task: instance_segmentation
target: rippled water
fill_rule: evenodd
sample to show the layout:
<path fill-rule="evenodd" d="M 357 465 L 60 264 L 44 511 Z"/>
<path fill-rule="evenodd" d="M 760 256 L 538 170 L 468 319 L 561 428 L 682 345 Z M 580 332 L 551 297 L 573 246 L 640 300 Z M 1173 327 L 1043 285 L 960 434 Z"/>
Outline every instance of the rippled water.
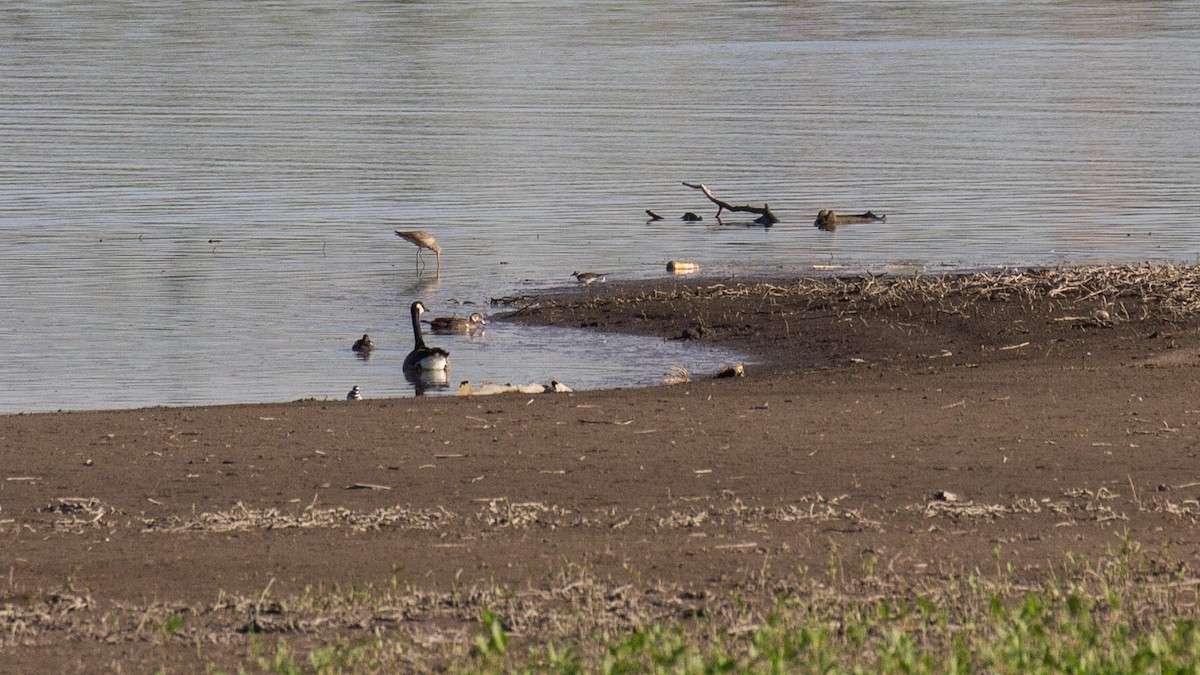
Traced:
<path fill-rule="evenodd" d="M 0 411 L 341 397 L 352 383 L 381 394 L 411 393 L 389 351 L 363 363 L 346 349 L 365 330 L 401 358 L 411 340 L 406 307 L 419 297 L 438 315 L 465 314 L 490 298 L 569 282 L 572 270 L 593 269 L 628 278 L 657 277 L 670 259 L 696 260 L 706 272 L 758 274 L 836 266 L 851 270 L 925 270 L 1103 261 L 1195 261 L 1200 175 L 1200 6 L 1184 2 L 612 2 L 169 2 L 91 3 L 66 1 L 8 5 L 0 24 L 0 383 Z M 531 381 L 551 377 L 588 386 L 643 384 L 657 380 L 672 362 L 704 370 L 729 356 L 678 350 L 678 345 L 496 325 L 482 343 L 450 338 L 457 380 Z M 711 205 L 681 181 L 703 182 L 732 203 L 769 203 L 783 222 L 773 228 L 747 227 L 743 216 L 716 223 Z M 432 230 L 446 248 L 440 279 L 414 269 L 413 248 L 391 234 L 394 228 Z M 888 213 L 887 223 L 817 231 L 812 218 L 820 208 Z M 699 225 L 674 220 L 687 209 L 706 216 Z M 648 225 L 647 207 L 672 218 Z"/>

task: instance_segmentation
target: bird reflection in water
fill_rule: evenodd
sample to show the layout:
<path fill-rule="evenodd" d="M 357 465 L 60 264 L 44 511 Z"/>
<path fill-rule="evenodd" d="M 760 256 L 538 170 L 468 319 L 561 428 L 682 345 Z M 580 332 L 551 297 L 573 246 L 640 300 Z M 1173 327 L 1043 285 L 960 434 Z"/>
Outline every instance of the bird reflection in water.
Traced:
<path fill-rule="evenodd" d="M 412 385 L 416 396 L 422 396 L 429 390 L 444 390 L 449 388 L 449 374 L 448 370 L 422 370 L 418 371 L 405 371 L 404 375 L 407 382 Z"/>

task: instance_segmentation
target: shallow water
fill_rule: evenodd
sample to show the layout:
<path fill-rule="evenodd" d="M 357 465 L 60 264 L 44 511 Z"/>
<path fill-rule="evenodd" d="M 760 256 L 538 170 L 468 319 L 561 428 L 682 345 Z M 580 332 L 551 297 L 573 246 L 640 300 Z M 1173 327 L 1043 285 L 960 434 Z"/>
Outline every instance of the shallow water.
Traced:
<path fill-rule="evenodd" d="M 409 345 L 408 304 L 422 298 L 436 315 L 466 314 L 495 297 L 571 282 L 570 271 L 592 268 L 622 279 L 661 276 L 668 259 L 696 260 L 704 272 L 756 274 L 824 269 L 934 271 L 1068 262 L 1194 261 L 1200 175 L 1200 6 L 1177 2 L 915 2 L 715 3 L 233 2 L 216 2 L 30 3 L 8 9 L 0 26 L 0 377 L 0 411 L 341 397 L 355 383 L 369 395 L 412 393 L 388 351 L 361 363 L 346 348 L 365 331 L 399 352 Z M 628 386 L 656 381 L 671 363 L 713 369 L 732 355 L 653 350 L 679 345 L 495 325 L 483 343 L 454 342 L 454 379 L 526 382 L 553 377 L 577 386 Z M 746 226 L 746 216 L 717 223 L 710 204 L 681 181 L 703 182 L 731 203 L 768 203 L 784 222 L 772 228 Z M 391 234 L 394 228 L 432 230 L 446 248 L 440 278 L 414 269 L 414 248 Z M 845 226 L 830 234 L 811 227 L 821 208 L 889 214 L 886 224 Z M 688 209 L 706 217 L 694 226 L 674 219 Z M 647 224 L 646 207 L 672 218 Z"/>

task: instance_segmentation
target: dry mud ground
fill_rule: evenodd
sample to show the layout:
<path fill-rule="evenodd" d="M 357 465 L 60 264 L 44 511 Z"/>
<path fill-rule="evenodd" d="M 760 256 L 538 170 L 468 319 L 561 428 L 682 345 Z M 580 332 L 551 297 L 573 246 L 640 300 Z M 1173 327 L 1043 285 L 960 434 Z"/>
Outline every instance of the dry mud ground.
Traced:
<path fill-rule="evenodd" d="M 264 640 L 287 639 L 299 649 L 383 631 L 413 645 L 398 661 L 416 670 L 438 665 L 469 647 L 482 608 L 498 609 L 518 642 L 702 615 L 721 621 L 734 597 L 751 606 L 775 594 L 815 592 L 835 582 L 844 593 L 935 594 L 947 578 L 972 572 L 1038 580 L 1062 565 L 1065 556 L 1096 559 L 1133 540 L 1152 552 L 1146 574 L 1180 573 L 1200 552 L 1200 340 L 1194 269 L 1141 267 L 973 275 L 943 279 L 890 278 L 678 281 L 592 287 L 592 293 L 515 299 L 515 320 L 697 340 L 742 350 L 750 356 L 744 379 L 715 379 L 695 373 L 691 382 L 648 389 L 483 397 L 338 401 L 3 416 L 0 428 L 0 672 L 192 671 L 252 667 Z"/>

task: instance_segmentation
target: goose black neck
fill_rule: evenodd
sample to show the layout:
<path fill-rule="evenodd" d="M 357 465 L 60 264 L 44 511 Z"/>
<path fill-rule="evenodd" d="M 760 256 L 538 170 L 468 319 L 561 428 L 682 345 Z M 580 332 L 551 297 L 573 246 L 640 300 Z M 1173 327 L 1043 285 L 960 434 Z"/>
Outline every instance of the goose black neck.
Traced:
<path fill-rule="evenodd" d="M 419 320 L 419 312 L 415 303 L 414 303 L 411 309 L 411 313 L 415 342 L 415 348 L 420 349 L 425 347 Z"/>

